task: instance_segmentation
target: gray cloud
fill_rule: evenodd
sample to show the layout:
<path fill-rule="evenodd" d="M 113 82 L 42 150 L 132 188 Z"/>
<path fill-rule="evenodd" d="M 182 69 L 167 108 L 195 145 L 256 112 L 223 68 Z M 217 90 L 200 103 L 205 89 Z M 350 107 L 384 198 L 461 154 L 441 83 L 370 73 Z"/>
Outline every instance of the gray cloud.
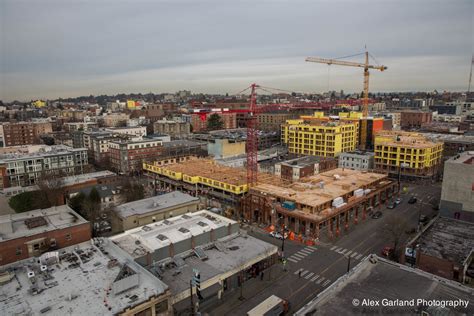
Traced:
<path fill-rule="evenodd" d="M 269 86 L 300 91 L 320 92 L 328 89 L 358 91 L 362 88 L 361 70 L 356 68 L 329 66 L 304 62 L 304 57 L 310 55 L 336 57 L 363 51 L 365 43 L 381 63 L 390 67 L 384 74 L 373 73 L 371 91 L 426 90 L 439 89 L 466 90 L 473 40 L 473 1 L 395 1 L 385 0 L 343 1 L 96 1 L 44 1 L 0 0 L 0 99 L 7 100 L 124 92 L 163 92 L 184 89 L 206 92 L 236 92 L 253 81 Z"/>

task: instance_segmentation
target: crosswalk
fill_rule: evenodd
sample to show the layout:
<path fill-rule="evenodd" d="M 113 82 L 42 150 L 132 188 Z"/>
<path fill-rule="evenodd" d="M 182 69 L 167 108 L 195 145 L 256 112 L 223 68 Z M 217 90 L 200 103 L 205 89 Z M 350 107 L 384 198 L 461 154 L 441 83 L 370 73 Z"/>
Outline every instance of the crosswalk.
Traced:
<path fill-rule="evenodd" d="M 303 269 L 299 269 L 293 273 L 296 275 L 299 275 L 301 278 L 318 285 L 324 287 L 328 286 L 331 282 L 331 280 L 317 274 L 308 270 Z"/>
<path fill-rule="evenodd" d="M 360 260 L 362 257 L 364 255 L 351 250 L 336 246 L 332 246 L 330 249 L 330 250 L 340 254 L 343 255 L 352 257 L 351 258 L 351 259 Z"/>
<path fill-rule="evenodd" d="M 308 246 L 304 248 L 295 253 L 286 259 L 294 263 L 298 263 L 301 259 L 302 260 L 312 253 L 317 250 L 317 248 L 312 246 Z"/>

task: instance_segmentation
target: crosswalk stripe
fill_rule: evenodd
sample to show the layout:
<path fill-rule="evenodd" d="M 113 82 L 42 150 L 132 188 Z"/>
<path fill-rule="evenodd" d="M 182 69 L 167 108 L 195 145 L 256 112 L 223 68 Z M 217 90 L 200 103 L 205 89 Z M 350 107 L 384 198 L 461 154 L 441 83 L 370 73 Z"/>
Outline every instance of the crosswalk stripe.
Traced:
<path fill-rule="evenodd" d="M 308 274 L 305 276 L 305 280 L 306 278 L 307 280 L 315 274 L 312 272 Z"/>
<path fill-rule="evenodd" d="M 315 275 L 311 280 L 311 282 L 314 282 L 319 276 L 320 275 Z"/>
<path fill-rule="evenodd" d="M 333 248 L 332 246 L 330 250 L 332 251 L 337 248 L 337 246 L 333 246 Z"/>
<path fill-rule="evenodd" d="M 317 250 L 317 248 L 313 246 L 308 246 L 305 248 L 311 248 L 309 249 Z"/>
<path fill-rule="evenodd" d="M 303 270 L 301 267 L 300 269 L 299 269 L 293 273 L 295 274 L 295 275 L 299 273 L 299 272 Z"/>
<path fill-rule="evenodd" d="M 309 254 L 312 254 L 313 252 L 313 250 L 303 249 L 301 250 L 299 251 L 301 252 Z"/>
<path fill-rule="evenodd" d="M 362 254 L 360 254 L 356 256 L 355 259 L 358 260 L 362 257 Z"/>
<path fill-rule="evenodd" d="M 332 282 L 328 279 L 329 280 L 327 280 L 321 285 L 324 287 L 328 285 L 328 284 Z"/>
<path fill-rule="evenodd" d="M 291 258 L 288 258 L 286 259 L 294 263 L 298 263 L 298 260 L 295 260 L 290 257 Z"/>
<path fill-rule="evenodd" d="M 345 249 L 341 251 L 341 252 L 339 253 L 344 255 L 347 250 L 348 252 L 348 249 Z"/>
<path fill-rule="evenodd" d="M 351 258 L 355 257 L 358 253 L 357 252 L 353 252 L 353 255 L 352 253 Z"/>
<path fill-rule="evenodd" d="M 335 251 L 339 253 L 339 251 L 343 248 L 341 247 L 340 247 L 335 250 Z"/>
<path fill-rule="evenodd" d="M 302 272 L 301 275 L 302 277 L 310 271 L 306 270 Z"/>
<path fill-rule="evenodd" d="M 301 255 L 306 256 L 312 253 L 304 252 L 301 250 L 296 253 L 297 254 Z"/>
<path fill-rule="evenodd" d="M 288 257 L 290 258 L 297 261 L 301 260 L 301 258 L 292 256 Z"/>
<path fill-rule="evenodd" d="M 351 251 L 349 251 L 345 254 L 348 256 L 353 252 Z"/>
<path fill-rule="evenodd" d="M 307 256 L 304 255 L 301 255 L 301 254 L 296 253 L 291 256 L 296 257 L 301 259 L 303 259 Z"/>
<path fill-rule="evenodd" d="M 320 284 L 325 278 L 325 277 L 322 277 L 315 283 Z"/>

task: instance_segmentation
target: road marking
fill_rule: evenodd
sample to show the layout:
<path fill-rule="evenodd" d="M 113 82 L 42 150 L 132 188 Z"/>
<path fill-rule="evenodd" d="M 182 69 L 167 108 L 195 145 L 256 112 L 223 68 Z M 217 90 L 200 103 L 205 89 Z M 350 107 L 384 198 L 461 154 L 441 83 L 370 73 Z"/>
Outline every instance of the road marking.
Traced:
<path fill-rule="evenodd" d="M 309 254 L 311 254 L 315 251 L 313 250 L 307 249 L 303 249 L 299 251 L 302 252 Z"/>
<path fill-rule="evenodd" d="M 340 253 L 338 252 L 343 248 L 341 247 L 338 248 L 334 251 L 336 252 Z"/>
<path fill-rule="evenodd" d="M 305 252 L 302 250 L 298 251 L 297 254 L 301 255 L 306 256 L 312 253 L 306 252 Z"/>
<path fill-rule="evenodd" d="M 319 284 L 324 280 L 325 280 L 325 277 L 320 278 L 316 283 Z"/>
<path fill-rule="evenodd" d="M 300 259 L 304 259 L 305 257 L 306 256 L 296 253 L 291 256 L 296 257 Z"/>
<path fill-rule="evenodd" d="M 310 271 L 306 270 L 302 272 L 301 275 L 302 276 L 303 276 L 309 272 Z"/>
<path fill-rule="evenodd" d="M 362 254 L 360 254 L 356 256 L 355 259 L 358 260 L 362 257 Z"/>
<path fill-rule="evenodd" d="M 303 269 L 301 268 L 294 272 L 295 275 L 299 273 L 301 271 L 303 271 Z"/>
<path fill-rule="evenodd" d="M 315 274 L 312 272 L 308 274 L 305 276 L 305 280 L 306 278 L 307 280 Z"/>
<path fill-rule="evenodd" d="M 351 251 L 349 251 L 344 255 L 348 256 L 353 252 Z"/>
<path fill-rule="evenodd" d="M 324 287 L 328 285 L 330 282 L 331 284 L 331 280 L 327 279 L 322 285 Z"/>
<path fill-rule="evenodd" d="M 295 260 L 290 257 L 291 258 L 288 258 L 286 259 L 294 263 L 298 263 L 298 260 Z"/>
<path fill-rule="evenodd" d="M 314 281 L 319 278 L 319 275 L 315 275 L 311 280 L 311 282 L 315 282 Z"/>
<path fill-rule="evenodd" d="M 305 248 L 311 248 L 309 249 L 317 250 L 317 248 L 313 246 L 308 246 Z"/>
<path fill-rule="evenodd" d="M 348 249 L 344 249 L 344 250 L 339 253 L 343 255 L 344 255 L 347 250 L 348 252 Z"/>
<path fill-rule="evenodd" d="M 288 257 L 290 258 L 297 261 L 301 260 L 301 258 L 296 257 L 292 256 Z"/>
<path fill-rule="evenodd" d="M 351 258 L 355 257 L 358 253 L 354 251 L 351 256 Z"/>
<path fill-rule="evenodd" d="M 337 248 L 337 246 L 333 246 L 333 248 L 332 246 L 330 250 L 332 251 Z"/>

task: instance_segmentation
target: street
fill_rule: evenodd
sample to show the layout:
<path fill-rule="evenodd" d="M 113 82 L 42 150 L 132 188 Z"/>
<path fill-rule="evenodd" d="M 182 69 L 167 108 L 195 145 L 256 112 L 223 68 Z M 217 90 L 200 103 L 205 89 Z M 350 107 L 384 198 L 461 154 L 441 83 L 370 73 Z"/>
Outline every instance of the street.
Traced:
<path fill-rule="evenodd" d="M 440 185 L 417 186 L 410 183 L 407 194 L 401 194 L 402 203 L 393 209 L 388 209 L 384 206 L 375 209 L 382 211 L 383 216 L 378 219 L 374 219 L 369 216 L 358 224 L 352 226 L 337 239 L 333 241 L 322 239 L 316 246 L 308 246 L 288 240 L 285 241 L 284 254 L 287 259 L 286 272 L 281 264 L 272 270 L 277 271 L 274 280 L 268 281 L 263 290 L 260 286 L 255 286 L 255 292 L 251 285 L 244 286 L 244 301 L 234 300 L 229 296 L 229 301 L 216 308 L 202 311 L 214 315 L 243 315 L 268 297 L 273 294 L 289 301 L 290 305 L 290 313 L 293 313 L 347 272 L 349 260 L 352 268 L 368 255 L 374 253 L 381 256 L 381 250 L 386 246 L 394 246 L 391 237 L 387 230 L 388 225 L 396 218 L 407 222 L 407 228 L 416 229 L 420 212 L 431 219 L 437 212 L 428 204 L 432 200 L 439 199 L 441 189 Z M 274 238 L 261 229 L 252 229 L 249 234 L 281 247 L 282 241 Z M 414 204 L 407 203 L 411 195 L 417 196 L 418 202 Z M 408 234 L 402 233 L 401 244 L 409 238 Z"/>

